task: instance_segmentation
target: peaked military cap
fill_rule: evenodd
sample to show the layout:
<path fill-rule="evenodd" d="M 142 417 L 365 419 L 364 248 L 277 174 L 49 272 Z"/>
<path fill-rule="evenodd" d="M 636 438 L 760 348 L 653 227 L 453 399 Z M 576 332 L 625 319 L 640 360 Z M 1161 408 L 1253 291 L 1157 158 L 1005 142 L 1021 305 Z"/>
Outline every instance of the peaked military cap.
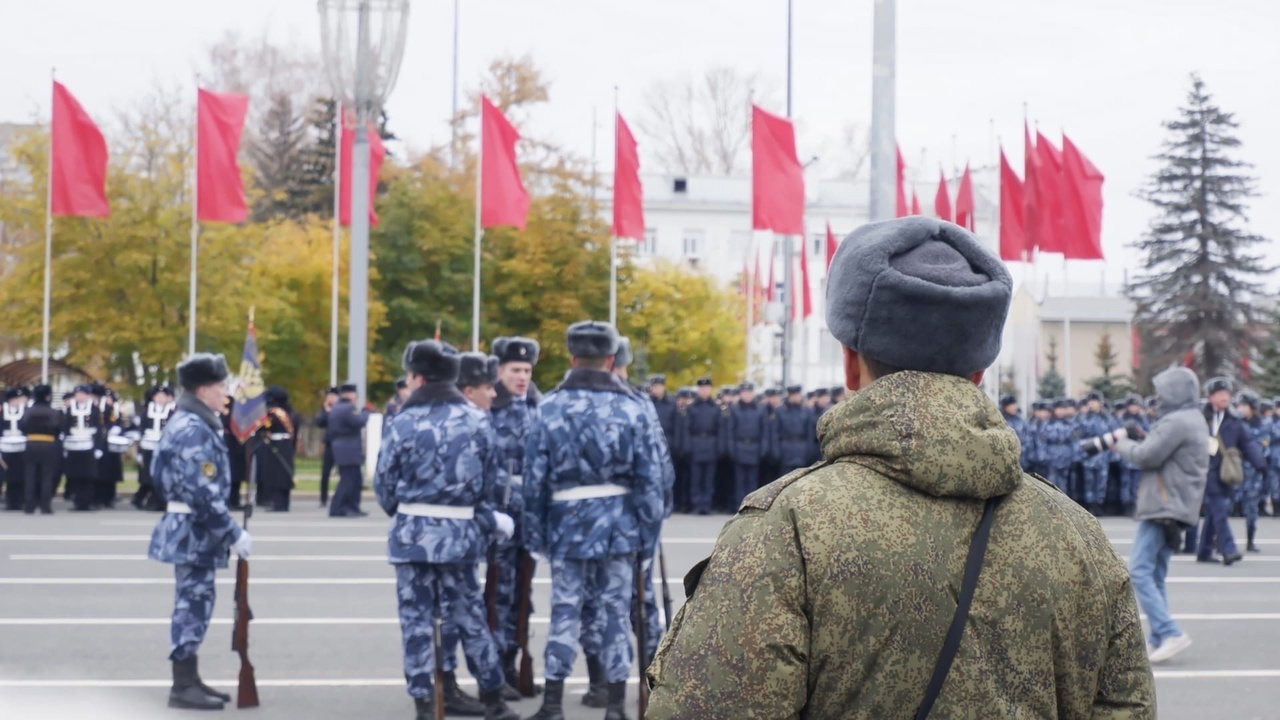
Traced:
<path fill-rule="evenodd" d="M 722 395 L 736 394 L 738 390 L 736 386 L 729 385 L 725 385 L 720 387 L 719 392 Z"/>
<path fill-rule="evenodd" d="M 325 394 L 340 394 L 340 386 L 332 386 L 326 389 Z"/>
<path fill-rule="evenodd" d="M 813 395 L 815 398 L 824 397 L 829 397 L 830 393 L 829 389 L 825 388 L 819 388 L 813 391 Z"/>
<path fill-rule="evenodd" d="M 338 394 L 352 393 L 358 393 L 359 390 L 358 385 L 352 382 L 348 382 L 341 385 L 337 389 Z"/>
<path fill-rule="evenodd" d="M 782 394 L 781 389 L 774 387 L 770 387 L 763 391 L 762 395 L 766 398 L 778 397 Z"/>
<path fill-rule="evenodd" d="M 1002 408 L 1006 407 L 1010 405 L 1014 405 L 1018 404 L 1018 400 L 1016 396 L 1012 395 L 1005 395 L 1000 398 L 1000 407 Z"/>
<path fill-rule="evenodd" d="M 6 389 L 4 396 L 4 400 L 8 400 L 17 398 L 28 397 L 29 394 L 26 388 L 21 386 L 17 386 Z"/>
<path fill-rule="evenodd" d="M 803 387 L 798 384 L 794 384 L 786 387 L 786 391 L 788 395 L 794 394 L 798 394 L 803 392 Z"/>
<path fill-rule="evenodd" d="M 75 386 L 70 394 L 79 393 L 92 394 L 92 386 L 87 383 L 83 383 Z"/>
<path fill-rule="evenodd" d="M 188 391 L 225 381 L 230 374 L 223 354 L 200 353 L 194 353 L 176 367 L 179 385 Z"/>
<path fill-rule="evenodd" d="M 455 347 L 446 342 L 431 339 L 409 343 L 405 350 L 402 364 L 404 369 L 408 372 L 422 376 L 428 382 L 456 382 L 459 372 L 459 352 Z"/>
<path fill-rule="evenodd" d="M 830 389 L 830 393 L 833 398 L 842 397 L 846 394 L 846 388 L 842 385 L 840 386 L 834 386 Z"/>
<path fill-rule="evenodd" d="M 500 337 L 495 339 L 492 344 L 493 355 L 497 357 L 500 364 L 504 364 L 512 362 L 524 362 L 536 365 L 540 351 L 540 346 L 537 341 L 526 337 L 516 336 L 514 337 Z"/>
<path fill-rule="evenodd" d="M 492 385 L 497 383 L 497 359 L 478 352 L 464 352 L 459 355 L 459 369 L 456 383 L 460 387 L 473 387 L 487 384 Z"/>
<path fill-rule="evenodd" d="M 1223 377 L 1216 377 L 1207 381 L 1206 386 L 1206 395 L 1212 395 L 1218 392 L 1224 391 L 1231 392 L 1234 388 L 1233 382 L 1229 378 Z"/>
<path fill-rule="evenodd" d="M 175 395 L 173 387 L 167 384 L 156 386 L 155 391 L 157 393 L 164 393 L 171 396 Z"/>
<path fill-rule="evenodd" d="M 745 392 L 747 391 L 754 392 L 756 388 L 753 382 L 749 381 L 743 381 L 736 388 L 737 392 Z"/>
<path fill-rule="evenodd" d="M 712 387 L 713 383 L 712 378 L 708 376 L 704 376 L 697 379 L 696 386 L 701 387 Z"/>
<path fill-rule="evenodd" d="M 617 350 L 614 354 L 614 367 L 629 367 L 632 363 L 634 359 L 629 338 L 625 337 L 619 337 Z"/>
<path fill-rule="evenodd" d="M 685 386 L 678 389 L 677 393 L 677 397 L 682 397 L 687 399 L 692 398 L 696 396 L 696 392 L 694 388 Z"/>
<path fill-rule="evenodd" d="M 614 356 L 618 352 L 619 335 L 615 327 L 607 322 L 589 320 L 576 323 L 569 327 L 566 334 L 566 341 L 569 354 L 574 357 L 593 358 L 605 358 Z"/>

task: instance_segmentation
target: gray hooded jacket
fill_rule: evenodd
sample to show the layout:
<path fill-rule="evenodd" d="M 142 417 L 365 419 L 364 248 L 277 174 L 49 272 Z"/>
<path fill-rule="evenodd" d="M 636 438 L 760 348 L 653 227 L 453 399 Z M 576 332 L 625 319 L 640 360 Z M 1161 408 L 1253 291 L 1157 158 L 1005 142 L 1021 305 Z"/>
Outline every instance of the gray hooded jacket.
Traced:
<path fill-rule="evenodd" d="M 1199 410 L 1199 382 L 1193 371 L 1180 367 L 1164 371 L 1154 378 L 1153 383 L 1158 399 L 1158 417 L 1143 441 L 1137 442 L 1124 438 L 1118 441 L 1115 448 L 1120 457 L 1143 471 L 1137 495 L 1135 520 L 1173 519 L 1189 526 L 1197 524 L 1209 467 L 1208 435 L 1203 417 Z"/>

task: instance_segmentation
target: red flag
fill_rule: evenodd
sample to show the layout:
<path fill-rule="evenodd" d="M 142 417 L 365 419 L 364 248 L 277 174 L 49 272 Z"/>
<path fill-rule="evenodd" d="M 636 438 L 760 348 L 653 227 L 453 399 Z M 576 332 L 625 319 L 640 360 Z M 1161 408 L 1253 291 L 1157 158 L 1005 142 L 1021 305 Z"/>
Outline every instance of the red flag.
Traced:
<path fill-rule="evenodd" d="M 1104 259 L 1101 244 L 1101 225 L 1103 204 L 1102 193 L 1103 175 L 1076 147 L 1064 134 L 1063 141 L 1064 238 L 1064 258 L 1069 259 Z"/>
<path fill-rule="evenodd" d="M 955 213 L 955 223 L 972 232 L 975 232 L 975 204 L 969 167 L 968 162 L 961 178 L 956 198 Z"/>
<path fill-rule="evenodd" d="M 51 146 L 51 202 L 53 215 L 106 218 L 110 215 L 105 186 L 108 155 L 104 137 L 96 125 L 78 102 L 62 84 L 54 81 L 50 138 Z"/>
<path fill-rule="evenodd" d="M 1038 159 L 1037 170 L 1038 220 L 1041 242 L 1041 249 L 1046 252 L 1064 253 L 1066 249 L 1063 219 L 1063 198 L 1062 159 L 1060 151 L 1041 134 L 1037 133 L 1036 148 Z"/>
<path fill-rule="evenodd" d="M 801 320 L 807 319 L 812 313 L 812 301 L 809 277 L 808 247 L 802 244 L 800 255 L 800 279 L 799 298 L 793 298 L 793 303 L 796 307 L 794 314 Z"/>
<path fill-rule="evenodd" d="M 198 89 L 197 136 L 197 220 L 238 223 L 246 219 L 248 210 L 237 155 L 249 100 L 246 95 L 219 93 Z"/>
<path fill-rule="evenodd" d="M 530 202 L 528 194 L 521 180 L 516 157 L 516 143 L 520 138 L 519 134 L 502 113 L 486 96 L 482 96 L 481 122 L 482 126 L 481 152 L 482 156 L 481 198 L 481 224 L 483 228 L 507 225 L 524 230 Z"/>
<path fill-rule="evenodd" d="M 940 168 L 940 180 L 937 192 L 935 196 L 935 214 L 941 219 L 948 222 L 952 221 L 952 214 L 951 203 L 948 190 L 946 178 Z"/>
<path fill-rule="evenodd" d="M 1024 185 L 1010 166 L 1001 147 L 1000 156 L 1000 221 L 999 238 L 1001 259 L 1008 261 L 1024 261 L 1031 248 L 1029 244 L 1024 224 Z"/>
<path fill-rule="evenodd" d="M 341 167 L 339 209 L 339 221 L 342 226 L 349 227 L 351 223 L 351 199 L 353 183 L 352 179 L 355 133 L 342 122 L 341 127 L 341 136 L 340 141 L 341 157 L 339 163 Z M 379 133 L 370 123 L 366 129 L 370 157 L 368 194 L 369 198 L 368 209 L 369 226 L 376 227 L 380 221 L 374 206 L 380 170 L 386 156 L 386 150 Z"/>
<path fill-rule="evenodd" d="M 640 165 L 636 140 L 619 112 L 616 118 L 616 136 L 613 215 L 613 236 L 633 239 L 638 241 L 644 238 L 644 222 L 642 202 L 642 187 L 639 175 Z"/>
<path fill-rule="evenodd" d="M 915 188 L 913 186 L 911 202 L 911 215 L 922 215 L 921 207 L 919 201 Z"/>
<path fill-rule="evenodd" d="M 1024 172 L 1023 195 L 1024 209 L 1022 214 L 1025 233 L 1025 249 L 1046 250 L 1041 234 L 1039 220 L 1040 213 L 1039 186 L 1037 179 L 1039 162 L 1037 153 L 1028 126 L 1024 121 Z"/>
<path fill-rule="evenodd" d="M 1131 326 L 1132 358 L 1132 368 L 1136 370 L 1141 368 L 1141 341 L 1138 326 Z"/>
<path fill-rule="evenodd" d="M 1192 349 L 1187 351 L 1184 357 L 1183 363 L 1184 367 L 1190 368 L 1194 368 L 1196 358 L 1194 349 Z"/>
<path fill-rule="evenodd" d="M 905 174 L 906 164 L 901 152 L 900 145 L 896 147 L 897 156 L 896 183 L 896 218 L 906 217 L 908 213 L 905 192 Z"/>
<path fill-rule="evenodd" d="M 825 242 L 826 258 L 826 265 L 828 269 L 836 252 L 838 243 L 836 238 L 832 231 L 829 220 L 826 225 L 826 238 Z"/>
<path fill-rule="evenodd" d="M 790 120 L 771 114 L 753 105 L 752 141 L 753 229 L 768 230 L 785 235 L 803 235 L 804 189 L 803 169 L 797 158 L 793 125 Z"/>

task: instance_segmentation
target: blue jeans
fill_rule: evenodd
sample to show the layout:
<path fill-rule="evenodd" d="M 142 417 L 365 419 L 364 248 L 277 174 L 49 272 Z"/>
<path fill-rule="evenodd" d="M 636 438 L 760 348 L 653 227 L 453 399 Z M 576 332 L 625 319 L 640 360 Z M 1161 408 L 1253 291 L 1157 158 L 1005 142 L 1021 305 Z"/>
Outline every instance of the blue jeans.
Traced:
<path fill-rule="evenodd" d="M 1150 629 L 1148 642 L 1156 648 L 1166 639 L 1183 634 L 1169 613 L 1166 586 L 1166 582 L 1172 551 L 1166 544 L 1164 528 L 1160 523 L 1146 520 L 1138 522 L 1129 564 L 1131 579 L 1138 603 L 1148 618 Z"/>

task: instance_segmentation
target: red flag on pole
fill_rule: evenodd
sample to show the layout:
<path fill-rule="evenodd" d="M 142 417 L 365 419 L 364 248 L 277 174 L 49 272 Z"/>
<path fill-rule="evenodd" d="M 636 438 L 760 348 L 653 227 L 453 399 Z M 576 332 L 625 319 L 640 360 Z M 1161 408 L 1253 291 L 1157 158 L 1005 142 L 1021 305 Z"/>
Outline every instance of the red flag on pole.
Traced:
<path fill-rule="evenodd" d="M 905 191 L 905 174 L 906 164 L 901 151 L 900 146 L 896 146 L 897 157 L 896 180 L 896 217 L 900 218 L 907 216 L 908 212 Z"/>
<path fill-rule="evenodd" d="M 1024 208 L 1022 216 L 1025 233 L 1025 248 L 1029 251 L 1033 249 L 1047 251 L 1041 234 L 1039 218 L 1040 214 L 1039 185 L 1037 178 L 1039 162 L 1037 152 L 1029 130 L 1029 126 L 1024 121 L 1024 163 L 1023 196 Z"/>
<path fill-rule="evenodd" d="M 948 222 L 952 221 L 952 209 L 945 175 L 940 168 L 940 182 L 935 197 L 935 214 L 941 219 Z"/>
<path fill-rule="evenodd" d="M 1000 154 L 1000 221 L 999 238 L 1001 259 L 1008 261 L 1024 261 L 1031 249 L 1024 226 L 1024 185 L 1010 166 L 1002 148 Z"/>
<path fill-rule="evenodd" d="M 526 224 L 530 200 L 520 176 L 516 156 L 516 143 L 520 138 L 519 134 L 502 113 L 486 96 L 482 96 L 481 121 L 482 126 L 481 153 L 482 158 L 481 195 L 481 224 L 483 228 L 507 225 L 523 230 Z"/>
<path fill-rule="evenodd" d="M 838 244 L 835 236 L 828 221 L 826 225 L 826 237 L 825 241 L 826 259 L 826 267 L 829 267 L 834 257 Z"/>
<path fill-rule="evenodd" d="M 642 187 L 639 174 L 640 165 L 636 140 L 619 112 L 616 117 L 616 137 L 613 212 L 613 236 L 638 240 L 644 239 L 644 221 L 642 201 Z"/>
<path fill-rule="evenodd" d="M 792 301 L 796 307 L 794 315 L 803 321 L 812 315 L 812 301 L 809 277 L 808 246 L 802 242 L 799 261 L 800 267 L 799 275 L 801 284 L 799 297 Z"/>
<path fill-rule="evenodd" d="M 803 169 L 797 158 L 794 129 L 790 120 L 767 112 L 753 105 L 752 142 L 753 229 L 770 230 L 781 235 L 803 235 L 804 189 Z"/>
<path fill-rule="evenodd" d="M 105 140 L 97 126 L 63 84 L 54 81 L 50 138 L 51 146 L 50 190 L 52 215 L 108 218 L 109 210 L 105 187 L 108 156 Z"/>
<path fill-rule="evenodd" d="M 1064 191 L 1062 173 L 1062 159 L 1060 151 L 1041 134 L 1037 132 L 1036 147 L 1038 161 L 1037 168 L 1038 218 L 1042 250 L 1048 252 L 1065 253 L 1066 249 L 1063 208 Z"/>
<path fill-rule="evenodd" d="M 238 223 L 246 219 L 248 210 L 237 155 L 249 100 L 246 95 L 219 93 L 198 89 L 197 127 L 197 220 Z"/>
<path fill-rule="evenodd" d="M 1076 147 L 1064 134 L 1063 143 L 1064 237 L 1064 258 L 1069 259 L 1103 260 L 1101 242 L 1101 225 L 1103 204 L 1102 193 L 1103 175 Z"/>
<path fill-rule="evenodd" d="M 351 204 L 354 141 L 355 134 L 343 120 L 340 124 L 340 139 L 341 157 L 339 163 L 341 169 L 340 180 L 339 221 L 342 226 L 349 227 L 351 223 Z M 374 205 L 380 171 L 386 155 L 386 150 L 379 133 L 370 123 L 366 129 L 370 155 L 368 191 L 369 196 L 368 211 L 369 223 L 371 227 L 377 227 L 379 220 Z"/>
<path fill-rule="evenodd" d="M 955 211 L 955 222 L 971 232 L 975 232 L 975 204 L 969 167 L 967 163 L 961 178 L 956 198 Z"/>
<path fill-rule="evenodd" d="M 916 190 L 913 186 L 911 201 L 911 215 L 922 215 L 922 211 Z"/>

